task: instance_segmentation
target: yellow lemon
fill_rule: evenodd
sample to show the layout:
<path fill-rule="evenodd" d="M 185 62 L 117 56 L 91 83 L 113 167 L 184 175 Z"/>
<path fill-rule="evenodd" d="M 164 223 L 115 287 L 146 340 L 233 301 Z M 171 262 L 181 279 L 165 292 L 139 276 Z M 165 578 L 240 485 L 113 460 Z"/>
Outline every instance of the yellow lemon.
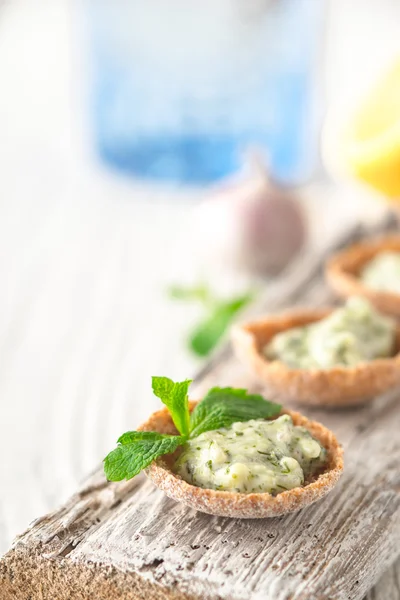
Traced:
<path fill-rule="evenodd" d="M 345 136 L 343 147 L 344 159 L 354 174 L 361 179 L 386 195 L 389 200 L 400 202 L 400 58 L 392 68 L 373 90 L 359 110 Z"/>

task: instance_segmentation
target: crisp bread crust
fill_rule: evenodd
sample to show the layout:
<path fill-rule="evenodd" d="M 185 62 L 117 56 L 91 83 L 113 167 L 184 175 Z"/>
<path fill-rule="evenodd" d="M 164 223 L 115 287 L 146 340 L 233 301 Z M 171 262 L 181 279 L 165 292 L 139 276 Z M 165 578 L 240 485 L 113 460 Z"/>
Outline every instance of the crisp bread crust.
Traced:
<path fill-rule="evenodd" d="M 378 254 L 383 251 L 391 251 L 400 252 L 400 236 L 388 236 L 374 241 L 359 243 L 350 247 L 339 253 L 334 255 L 326 264 L 325 273 L 326 279 L 331 288 L 341 297 L 346 298 L 355 295 L 363 296 L 367 298 L 381 311 L 396 317 L 400 317 L 400 295 L 393 292 L 375 290 L 365 285 L 361 280 L 359 276 L 361 269 Z"/>
<path fill-rule="evenodd" d="M 231 334 L 233 346 L 239 359 L 261 379 L 267 393 L 280 400 L 289 400 L 307 405 L 333 407 L 351 406 L 368 402 L 392 388 L 400 385 L 400 326 L 396 326 L 396 334 L 392 357 L 378 359 L 358 364 L 354 367 L 336 366 L 329 369 L 294 369 L 277 360 L 268 360 L 262 350 L 276 334 L 294 327 L 303 326 L 328 316 L 334 308 L 318 310 L 298 310 L 275 316 L 269 317 L 234 327 Z"/>
<path fill-rule="evenodd" d="M 320 423 L 309 420 L 299 413 L 286 410 L 282 412 L 291 416 L 295 425 L 304 426 L 327 449 L 327 462 L 322 472 L 303 486 L 273 496 L 268 493 L 254 493 L 248 494 L 205 489 L 189 484 L 178 475 L 172 471 L 171 467 L 179 454 L 179 450 L 173 454 L 163 456 L 152 463 L 145 471 L 146 475 L 169 497 L 199 511 L 213 515 L 237 518 L 258 518 L 275 517 L 299 510 L 319 500 L 332 489 L 337 482 L 343 470 L 343 451 L 334 434 Z M 139 429 L 146 431 L 156 431 L 169 434 L 178 433 L 166 408 L 153 414 Z M 190 411 L 194 408 L 197 402 L 190 402 Z"/>

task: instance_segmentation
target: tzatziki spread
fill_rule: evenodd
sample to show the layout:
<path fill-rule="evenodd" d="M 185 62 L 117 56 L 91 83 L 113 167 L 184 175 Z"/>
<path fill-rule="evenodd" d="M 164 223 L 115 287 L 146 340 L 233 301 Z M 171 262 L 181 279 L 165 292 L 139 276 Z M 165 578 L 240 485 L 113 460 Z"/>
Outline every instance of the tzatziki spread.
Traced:
<path fill-rule="evenodd" d="M 262 419 L 235 423 L 230 427 L 206 432 L 187 442 L 183 447 L 182 452 L 176 461 L 174 470 L 186 481 L 201 488 L 245 493 L 266 492 L 276 494 L 301 486 L 308 477 L 320 469 L 326 461 L 326 450 L 305 428 L 294 425 L 290 415 L 283 415 L 271 421 Z"/>
<path fill-rule="evenodd" d="M 351 367 L 359 363 L 391 355 L 394 347 L 395 339 L 395 323 L 392 319 L 381 314 L 365 298 L 357 297 L 351 297 L 344 306 L 335 310 L 327 317 L 317 322 L 301 327 L 290 329 L 276 335 L 264 349 L 265 356 L 270 360 L 279 360 L 291 368 L 311 369 L 309 368 L 325 369 L 338 365 Z"/>
<path fill-rule="evenodd" d="M 373 289 L 392 292 L 396 293 L 400 293 L 400 252 L 390 251 L 385 251 L 378 254 L 370 261 L 366 265 L 362 270 L 360 276 L 361 281 L 367 286 Z"/>

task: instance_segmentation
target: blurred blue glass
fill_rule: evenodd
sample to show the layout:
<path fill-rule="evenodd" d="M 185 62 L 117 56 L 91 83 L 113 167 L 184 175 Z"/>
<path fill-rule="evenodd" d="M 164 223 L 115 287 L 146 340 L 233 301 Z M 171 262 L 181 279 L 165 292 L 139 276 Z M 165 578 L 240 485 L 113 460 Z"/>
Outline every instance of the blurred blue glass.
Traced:
<path fill-rule="evenodd" d="M 325 11 L 324 0 L 161 0 L 86 0 L 92 87 L 91 92 L 93 127 L 98 152 L 105 161 L 137 177 L 196 184 L 213 182 L 240 169 L 246 150 L 262 149 L 267 157 L 274 177 L 286 183 L 298 182 L 310 176 L 318 161 L 318 122 L 320 114 L 319 76 Z"/>

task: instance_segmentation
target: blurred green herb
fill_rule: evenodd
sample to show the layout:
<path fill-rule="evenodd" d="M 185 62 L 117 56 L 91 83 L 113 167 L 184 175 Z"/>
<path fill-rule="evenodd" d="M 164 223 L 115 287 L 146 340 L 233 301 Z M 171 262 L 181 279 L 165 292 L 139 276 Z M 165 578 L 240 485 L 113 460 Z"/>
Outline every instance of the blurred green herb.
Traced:
<path fill-rule="evenodd" d="M 205 316 L 193 329 L 189 334 L 187 339 L 189 349 L 197 355 L 203 357 L 207 356 L 216 346 L 224 334 L 239 312 L 255 299 L 255 292 L 248 292 L 239 296 L 226 300 L 217 299 L 205 284 L 201 284 L 193 287 L 172 286 L 169 290 L 170 297 L 177 300 L 188 301 L 198 301 L 204 308 Z"/>
<path fill-rule="evenodd" d="M 174 285 L 169 288 L 169 294 L 171 298 L 179 300 L 198 301 L 206 305 L 213 303 L 213 299 L 210 292 L 209 288 L 204 284 L 200 284 L 192 287 L 183 287 L 178 285 Z"/>

